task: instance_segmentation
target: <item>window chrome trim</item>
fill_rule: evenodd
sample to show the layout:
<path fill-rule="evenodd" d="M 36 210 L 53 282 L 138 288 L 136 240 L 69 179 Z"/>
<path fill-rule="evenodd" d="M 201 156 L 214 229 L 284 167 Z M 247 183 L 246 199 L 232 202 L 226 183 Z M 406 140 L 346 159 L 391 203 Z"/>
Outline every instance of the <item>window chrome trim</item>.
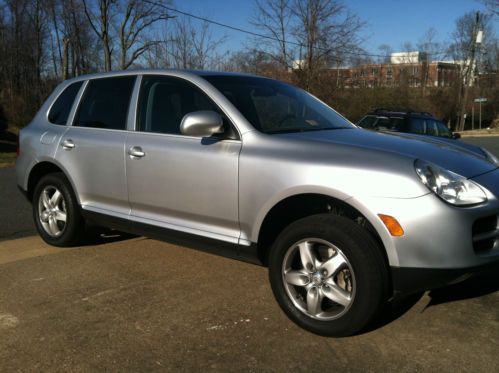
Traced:
<path fill-rule="evenodd" d="M 87 86 L 89 82 L 89 80 L 85 80 L 80 88 L 80 89 L 74 101 L 73 106 L 68 117 L 68 120 L 66 125 L 71 127 L 73 126 L 76 113 L 81 103 L 81 100 L 83 96 Z"/>
<path fill-rule="evenodd" d="M 217 100 L 211 95 L 201 86 L 196 82 L 183 76 L 176 75 L 170 74 L 161 74 L 147 73 L 148 72 L 140 74 L 142 80 L 143 77 L 154 77 L 159 78 L 163 77 L 172 78 L 175 80 L 180 80 L 195 87 L 207 97 L 209 98 L 210 102 L 214 105 L 226 116 L 229 121 L 229 123 L 234 130 L 238 138 L 236 139 L 219 139 L 222 141 L 230 140 L 232 141 L 234 140 L 240 142 L 242 138 L 241 132 L 233 119 L 228 112 L 224 109 L 223 105 L 219 104 Z M 138 122 L 139 108 L 138 108 L 140 97 L 140 89 L 139 90 L 139 94 L 137 98 L 136 114 L 135 121 L 135 131 L 139 133 L 145 133 L 150 134 L 155 132 L 140 131 L 137 126 Z M 156 133 L 156 134 L 177 136 L 193 138 L 201 138 L 203 137 L 189 136 L 180 135 L 172 134 L 168 134 Z M 208 81 L 201 76 L 197 76 L 201 79 L 208 84 L 212 86 Z M 140 87 L 141 88 L 142 84 L 141 83 Z M 216 89 L 215 87 L 212 88 Z"/>
<path fill-rule="evenodd" d="M 48 124 L 59 127 L 64 127 L 70 125 L 72 122 L 72 116 L 74 108 L 78 105 L 80 95 L 86 84 L 87 80 L 78 80 L 65 85 L 56 96 L 51 100 L 50 104 L 45 113 L 45 119 Z M 66 90 L 72 85 L 78 83 L 82 83 L 74 99 L 70 110 L 65 124 L 58 124 L 51 122 L 49 118 L 50 112 L 55 104 L 55 103 Z"/>
<path fill-rule="evenodd" d="M 136 82 L 138 78 L 138 74 L 135 75 L 131 74 L 127 74 L 125 75 L 115 75 L 100 77 L 103 79 L 109 79 L 125 77 L 133 76 L 135 80 L 133 84 L 132 92 L 130 96 L 126 118 L 125 123 L 125 127 L 122 129 L 116 129 L 102 128 L 82 126 L 76 126 L 74 122 L 77 113 L 82 103 L 82 99 L 86 93 L 86 89 L 90 81 L 97 80 L 98 78 L 87 79 L 82 87 L 83 91 L 81 89 L 77 96 L 78 102 L 78 106 L 73 108 L 71 114 L 72 115 L 70 125 L 76 128 L 84 128 L 109 131 L 119 131 L 124 132 L 128 131 L 128 124 L 130 111 L 132 103 L 132 98 L 134 93 Z"/>

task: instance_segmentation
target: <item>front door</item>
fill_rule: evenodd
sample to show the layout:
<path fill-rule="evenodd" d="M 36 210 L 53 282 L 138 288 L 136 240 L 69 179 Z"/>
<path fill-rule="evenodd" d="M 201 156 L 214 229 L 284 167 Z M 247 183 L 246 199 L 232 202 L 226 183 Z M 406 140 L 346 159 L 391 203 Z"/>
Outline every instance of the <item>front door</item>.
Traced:
<path fill-rule="evenodd" d="M 130 133 L 126 141 L 126 165 L 129 199 L 131 207 L 131 220 L 237 243 L 239 235 L 238 210 L 238 159 L 241 146 L 240 140 L 233 138 L 205 138 L 185 136 L 180 134 L 180 124 L 184 115 L 190 112 L 202 110 L 210 110 L 219 111 L 215 104 L 197 87 L 185 80 L 173 77 L 161 76 L 143 76 L 137 111 L 137 119 L 136 132 Z M 226 122 L 227 132 L 231 130 L 230 124 Z"/>

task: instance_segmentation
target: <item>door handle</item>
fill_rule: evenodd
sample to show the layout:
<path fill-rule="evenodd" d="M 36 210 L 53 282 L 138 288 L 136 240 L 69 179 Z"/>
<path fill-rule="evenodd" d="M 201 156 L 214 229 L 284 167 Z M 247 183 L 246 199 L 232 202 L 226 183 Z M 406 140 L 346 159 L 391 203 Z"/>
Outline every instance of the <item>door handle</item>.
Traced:
<path fill-rule="evenodd" d="M 145 156 L 146 155 L 142 148 L 138 146 L 133 146 L 128 150 L 128 154 L 132 157 L 130 158 L 141 158 Z"/>
<path fill-rule="evenodd" d="M 63 141 L 62 145 L 63 149 L 67 150 L 71 150 L 71 149 L 75 148 L 75 144 L 72 139 L 67 139 Z"/>

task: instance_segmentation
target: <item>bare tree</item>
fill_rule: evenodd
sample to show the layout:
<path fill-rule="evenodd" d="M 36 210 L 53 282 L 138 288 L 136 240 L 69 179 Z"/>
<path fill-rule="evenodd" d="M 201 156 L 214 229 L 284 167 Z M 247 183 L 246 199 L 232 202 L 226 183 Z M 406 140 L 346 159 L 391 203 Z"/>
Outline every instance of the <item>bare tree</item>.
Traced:
<path fill-rule="evenodd" d="M 293 15 L 292 8 L 292 0 L 255 0 L 255 14 L 250 22 L 265 33 L 264 34 L 273 39 L 272 41 L 263 39 L 258 40 L 261 46 L 265 46 L 268 48 L 267 52 L 274 60 L 278 62 L 281 68 L 287 69 L 293 67 L 293 57 L 294 53 L 292 45 L 288 43 L 291 30 L 291 24 Z"/>
<path fill-rule="evenodd" d="M 485 5 L 488 10 L 496 15 L 499 15 L 499 0 L 481 0 L 481 2 Z"/>
<path fill-rule="evenodd" d="M 379 63 L 381 63 L 386 64 L 391 62 L 391 55 L 393 52 L 393 50 L 391 46 L 387 44 L 381 44 L 378 48 L 379 51 L 382 56 L 383 57 L 379 57 Z"/>
<path fill-rule="evenodd" d="M 257 49 L 270 55 L 283 68 L 293 68 L 299 84 L 308 90 L 320 82 L 319 76 L 325 68 L 336 67 L 356 56 L 360 55 L 358 47 L 360 43 L 359 32 L 364 25 L 356 15 L 352 14 L 340 0 L 255 0 L 255 14 L 252 19 L 252 23 L 267 35 L 267 39 L 257 39 Z"/>
<path fill-rule="evenodd" d="M 112 55 L 113 51 L 112 40 L 110 34 L 111 30 L 112 8 L 117 2 L 117 0 L 97 0 L 98 9 L 96 10 L 88 4 L 88 0 L 82 0 L 82 4 L 84 9 L 85 14 L 92 29 L 102 44 L 104 55 L 104 67 L 105 71 L 112 71 Z"/>
<path fill-rule="evenodd" d="M 442 44 L 437 41 L 437 31 L 431 26 L 424 34 L 419 41 L 417 45 L 419 51 L 423 53 L 424 57 L 423 62 L 422 60 L 421 83 L 422 90 L 423 96 L 426 92 L 426 88 L 428 84 L 429 76 L 429 71 L 430 61 L 437 56 L 441 55 L 442 51 Z"/>
<path fill-rule="evenodd" d="M 295 0 L 293 4 L 293 13 L 296 20 L 293 31 L 295 38 L 300 45 L 300 55 L 299 59 L 305 62 L 300 64 L 301 76 L 301 84 L 307 89 L 318 83 L 319 72 L 330 65 L 334 61 L 343 59 L 346 55 L 354 53 L 360 43 L 359 32 L 364 25 L 357 16 L 351 13 L 344 4 L 337 0 Z"/>
<path fill-rule="evenodd" d="M 203 69 L 210 68 L 217 64 L 218 48 L 224 41 L 225 37 L 214 38 L 208 22 L 194 23 L 183 17 L 175 19 L 172 23 L 172 27 L 164 28 L 162 34 L 156 37 L 157 41 L 147 54 L 146 59 L 150 67 L 172 67 L 186 69 Z"/>
<path fill-rule="evenodd" d="M 157 40 L 149 40 L 144 37 L 145 32 L 158 21 L 165 20 L 172 18 L 166 11 L 162 4 L 138 0 L 128 0 L 120 12 L 122 18 L 120 22 L 118 31 L 120 44 L 120 65 L 121 69 L 127 69 L 141 56 L 151 47 L 159 43 Z"/>
<path fill-rule="evenodd" d="M 458 121 L 458 130 L 464 130 L 465 126 L 466 109 L 469 104 L 468 99 L 469 91 L 469 87 L 473 85 L 479 69 L 483 60 L 483 52 L 492 50 L 497 43 L 492 25 L 490 16 L 473 12 L 469 12 L 456 20 L 456 27 L 452 35 L 452 42 L 449 48 L 449 53 L 455 60 L 461 62 L 461 76 L 459 81 L 460 85 L 458 100 L 460 109 Z M 480 30 L 483 36 L 480 45 L 476 42 Z"/>

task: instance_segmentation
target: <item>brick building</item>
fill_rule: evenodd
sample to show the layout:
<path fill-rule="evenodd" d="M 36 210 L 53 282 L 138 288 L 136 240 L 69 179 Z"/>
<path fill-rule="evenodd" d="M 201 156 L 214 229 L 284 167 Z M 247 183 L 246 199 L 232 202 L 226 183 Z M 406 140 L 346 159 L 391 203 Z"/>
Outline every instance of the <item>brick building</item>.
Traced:
<path fill-rule="evenodd" d="M 366 64 L 354 67 L 330 69 L 331 78 L 335 81 L 337 86 L 347 88 L 380 87 L 390 87 L 406 85 L 410 87 L 421 87 L 424 85 L 427 87 L 445 87 L 449 86 L 458 81 L 460 65 L 453 62 L 448 62 L 436 61 L 432 62 L 420 61 L 421 62 L 398 63 L 374 64 Z"/>

